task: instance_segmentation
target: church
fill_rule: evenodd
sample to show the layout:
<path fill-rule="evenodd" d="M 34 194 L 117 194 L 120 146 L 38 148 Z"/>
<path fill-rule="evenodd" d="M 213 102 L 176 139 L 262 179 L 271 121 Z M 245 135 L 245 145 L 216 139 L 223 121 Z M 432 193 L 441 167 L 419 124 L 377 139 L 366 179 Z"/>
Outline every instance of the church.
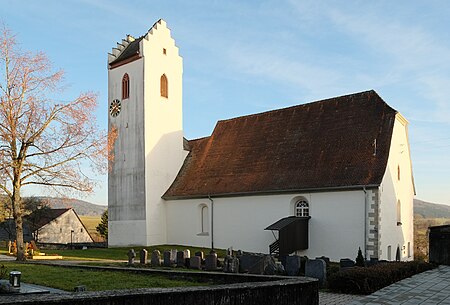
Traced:
<path fill-rule="evenodd" d="M 210 137 L 188 140 L 183 137 L 182 88 L 183 61 L 165 20 L 158 20 L 144 36 L 136 38 L 128 35 L 108 54 L 108 130 L 116 129 L 118 135 L 113 148 L 114 157 L 108 178 L 109 246 L 153 245 L 166 244 L 219 248 L 233 248 L 251 252 L 306 255 L 311 258 L 324 255 L 337 262 L 341 258 L 355 258 L 359 247 L 367 259 L 413 260 L 413 199 L 415 191 L 408 138 L 408 121 L 396 110 L 391 107 L 373 90 L 336 97 L 276 110 L 218 121 Z"/>

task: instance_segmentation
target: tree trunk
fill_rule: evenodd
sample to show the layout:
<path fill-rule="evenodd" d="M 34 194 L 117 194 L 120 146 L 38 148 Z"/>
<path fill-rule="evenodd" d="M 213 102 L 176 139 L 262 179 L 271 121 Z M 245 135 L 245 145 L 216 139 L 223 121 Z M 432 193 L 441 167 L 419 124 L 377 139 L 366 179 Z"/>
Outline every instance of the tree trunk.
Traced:
<path fill-rule="evenodd" d="M 22 210 L 20 194 L 20 187 L 15 183 L 13 193 L 13 197 L 11 198 L 13 211 L 13 216 L 15 220 L 16 237 L 17 245 L 17 261 L 22 261 L 26 260 L 24 245 L 23 232 L 23 227 Z"/>

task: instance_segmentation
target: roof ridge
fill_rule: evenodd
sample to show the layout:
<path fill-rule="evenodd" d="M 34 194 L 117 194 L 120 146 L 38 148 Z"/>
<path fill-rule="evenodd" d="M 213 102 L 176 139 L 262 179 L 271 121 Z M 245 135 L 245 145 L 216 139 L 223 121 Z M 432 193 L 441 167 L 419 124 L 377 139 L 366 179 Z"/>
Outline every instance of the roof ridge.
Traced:
<path fill-rule="evenodd" d="M 248 117 L 253 117 L 263 115 L 270 113 L 280 112 L 283 111 L 287 110 L 291 108 L 304 107 L 312 104 L 332 101 L 333 100 L 340 99 L 352 96 L 356 96 L 366 94 L 374 94 L 386 103 L 374 89 L 370 89 L 370 90 L 347 94 L 330 98 L 323 99 L 321 100 L 317 100 L 303 104 L 299 104 L 276 109 L 269 110 L 257 113 L 249 114 L 235 117 L 227 119 L 224 119 L 217 121 L 216 127 L 220 122 L 224 122 L 231 121 Z"/>

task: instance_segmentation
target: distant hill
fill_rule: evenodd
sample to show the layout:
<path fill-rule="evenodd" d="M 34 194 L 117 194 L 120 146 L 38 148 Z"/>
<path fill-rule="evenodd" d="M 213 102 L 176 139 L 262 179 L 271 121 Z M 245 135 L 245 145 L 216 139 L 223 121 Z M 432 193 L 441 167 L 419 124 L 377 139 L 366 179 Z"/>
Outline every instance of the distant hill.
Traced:
<path fill-rule="evenodd" d="M 48 197 L 38 197 L 39 199 L 44 200 L 49 207 L 54 208 L 73 208 L 78 215 L 83 216 L 100 216 L 107 208 L 107 206 L 96 205 L 86 201 L 75 199 L 62 198 Z"/>
<path fill-rule="evenodd" d="M 418 214 L 424 217 L 425 218 L 450 218 L 450 205 L 438 204 L 422 201 L 423 200 L 414 199 L 414 214 Z"/>

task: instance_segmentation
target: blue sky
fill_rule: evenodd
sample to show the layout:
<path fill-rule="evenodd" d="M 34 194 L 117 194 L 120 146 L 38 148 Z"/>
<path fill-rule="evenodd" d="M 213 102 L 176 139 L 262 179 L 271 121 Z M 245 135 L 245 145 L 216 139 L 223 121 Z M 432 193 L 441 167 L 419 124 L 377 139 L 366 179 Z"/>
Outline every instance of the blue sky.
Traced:
<path fill-rule="evenodd" d="M 115 44 L 127 35 L 141 36 L 160 18 L 166 20 L 184 60 L 184 132 L 188 139 L 210 135 L 217 120 L 289 106 L 340 95 L 372 89 L 376 90 L 386 102 L 403 114 L 410 122 L 409 131 L 417 198 L 433 202 L 450 204 L 450 66 L 450 4 L 446 1 L 365 1 L 164 1 L 71 0 L 23 1 L 1 0 L 0 21 L 16 33 L 23 49 L 46 52 L 56 68 L 65 69 L 67 89 L 60 99 L 70 100 L 83 91 L 98 92 L 100 106 L 97 115 L 102 128 L 107 128 L 107 54 Z M 100 204 L 107 204 L 107 177 L 99 177 L 99 186 L 94 194 L 84 199 Z"/>

